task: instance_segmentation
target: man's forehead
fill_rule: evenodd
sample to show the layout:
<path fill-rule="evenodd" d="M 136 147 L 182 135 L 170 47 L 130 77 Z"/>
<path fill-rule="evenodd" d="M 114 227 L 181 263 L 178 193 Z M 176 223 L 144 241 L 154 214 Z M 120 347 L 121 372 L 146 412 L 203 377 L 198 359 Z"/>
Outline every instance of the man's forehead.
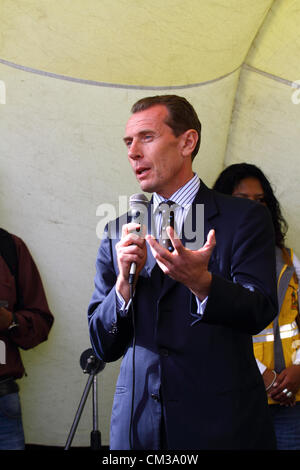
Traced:
<path fill-rule="evenodd" d="M 158 128 L 161 124 L 165 123 L 165 120 L 168 114 L 167 108 L 162 105 L 156 105 L 148 109 L 134 113 L 129 119 L 126 126 L 126 133 L 136 131 L 140 131 L 145 128 L 146 129 L 154 129 Z"/>

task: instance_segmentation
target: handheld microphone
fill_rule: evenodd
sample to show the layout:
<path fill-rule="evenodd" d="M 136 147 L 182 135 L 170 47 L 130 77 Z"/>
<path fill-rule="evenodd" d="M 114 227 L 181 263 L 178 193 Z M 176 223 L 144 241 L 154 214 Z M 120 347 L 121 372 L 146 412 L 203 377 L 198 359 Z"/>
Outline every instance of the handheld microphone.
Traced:
<path fill-rule="evenodd" d="M 146 211 L 148 207 L 149 201 L 145 195 L 143 194 L 135 194 L 130 197 L 129 201 L 131 220 L 134 222 L 141 224 L 143 223 L 144 216 Z M 136 270 L 136 264 L 134 261 L 131 265 L 129 275 L 129 283 L 132 284 L 133 282 Z"/>

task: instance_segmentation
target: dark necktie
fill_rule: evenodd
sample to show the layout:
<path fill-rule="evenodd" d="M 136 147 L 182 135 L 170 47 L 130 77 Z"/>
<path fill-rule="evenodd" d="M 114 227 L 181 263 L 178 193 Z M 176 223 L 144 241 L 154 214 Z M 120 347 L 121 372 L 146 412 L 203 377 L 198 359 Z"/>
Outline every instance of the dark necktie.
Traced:
<path fill-rule="evenodd" d="M 171 252 L 174 250 L 173 246 L 169 238 L 166 230 L 169 225 L 175 230 L 175 203 L 171 201 L 165 201 L 159 204 L 159 211 L 162 217 L 161 222 L 161 227 L 159 239 L 159 243 L 165 248 Z"/>

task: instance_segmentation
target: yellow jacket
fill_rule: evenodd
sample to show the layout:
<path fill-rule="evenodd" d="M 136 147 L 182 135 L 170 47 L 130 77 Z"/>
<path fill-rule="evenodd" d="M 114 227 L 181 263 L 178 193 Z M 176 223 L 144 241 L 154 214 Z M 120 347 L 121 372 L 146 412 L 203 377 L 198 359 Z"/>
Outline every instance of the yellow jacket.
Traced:
<path fill-rule="evenodd" d="M 298 325 L 299 317 L 298 291 L 299 287 L 298 280 L 293 265 L 293 253 L 290 249 L 290 256 L 284 251 L 278 249 L 276 253 L 277 271 L 277 282 L 278 300 L 280 311 L 279 316 L 262 331 L 253 337 L 253 344 L 255 357 L 266 366 L 270 369 L 280 373 L 280 370 L 276 370 L 274 355 L 274 343 L 276 322 L 278 322 L 280 337 L 284 359 L 285 367 L 292 365 L 295 358 L 296 352 L 300 345 L 300 333 Z M 296 396 L 296 401 L 300 401 L 300 389 Z M 276 403 L 272 399 L 268 398 L 269 405 Z"/>

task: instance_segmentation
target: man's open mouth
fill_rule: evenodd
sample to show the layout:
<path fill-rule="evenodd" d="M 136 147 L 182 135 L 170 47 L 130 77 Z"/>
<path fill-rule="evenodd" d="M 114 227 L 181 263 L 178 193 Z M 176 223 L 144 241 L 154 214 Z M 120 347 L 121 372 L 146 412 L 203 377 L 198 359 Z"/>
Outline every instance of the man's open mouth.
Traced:
<path fill-rule="evenodd" d="M 142 167 L 135 170 L 137 176 L 140 176 L 147 173 L 150 169 L 151 168 L 146 167 Z"/>

